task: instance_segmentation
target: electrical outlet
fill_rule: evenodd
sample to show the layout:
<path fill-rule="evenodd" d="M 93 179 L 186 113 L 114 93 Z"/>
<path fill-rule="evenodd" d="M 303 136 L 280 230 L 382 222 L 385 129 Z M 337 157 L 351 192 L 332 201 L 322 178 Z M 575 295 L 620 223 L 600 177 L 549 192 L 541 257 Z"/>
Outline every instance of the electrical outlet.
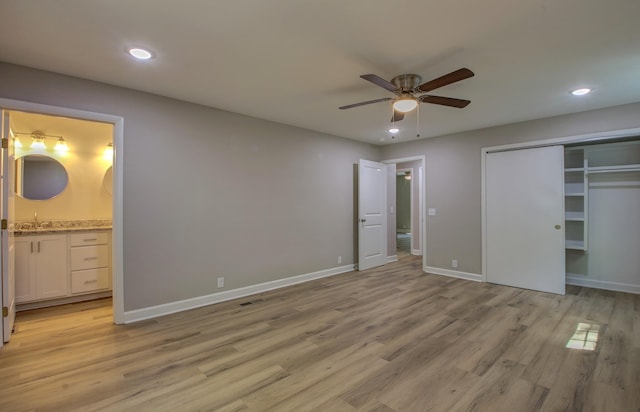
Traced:
<path fill-rule="evenodd" d="M 217 280 L 217 287 L 219 288 L 223 288 L 224 286 L 224 277 L 218 277 Z"/>
<path fill-rule="evenodd" d="M 458 261 L 457 259 L 453 259 L 451 263 L 451 267 L 453 268 L 457 268 L 458 266 Z"/>
<path fill-rule="evenodd" d="M 342 256 L 338 256 L 337 263 L 340 264 L 342 263 Z"/>

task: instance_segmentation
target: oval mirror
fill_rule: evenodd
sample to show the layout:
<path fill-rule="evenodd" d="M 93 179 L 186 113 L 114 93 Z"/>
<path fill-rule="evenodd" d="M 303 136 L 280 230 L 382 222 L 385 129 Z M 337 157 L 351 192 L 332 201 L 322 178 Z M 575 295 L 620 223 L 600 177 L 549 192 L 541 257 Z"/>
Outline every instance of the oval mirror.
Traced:
<path fill-rule="evenodd" d="M 105 189 L 109 195 L 112 195 L 113 181 L 113 170 L 111 165 L 105 172 L 103 180 L 103 185 Z"/>
<path fill-rule="evenodd" d="M 53 158 L 43 155 L 35 155 L 31 154 L 20 157 L 15 160 L 15 180 L 16 184 L 15 189 L 16 194 L 26 199 L 35 200 L 44 200 L 53 198 L 60 194 L 66 187 L 68 183 L 68 175 L 63 165 Z"/>

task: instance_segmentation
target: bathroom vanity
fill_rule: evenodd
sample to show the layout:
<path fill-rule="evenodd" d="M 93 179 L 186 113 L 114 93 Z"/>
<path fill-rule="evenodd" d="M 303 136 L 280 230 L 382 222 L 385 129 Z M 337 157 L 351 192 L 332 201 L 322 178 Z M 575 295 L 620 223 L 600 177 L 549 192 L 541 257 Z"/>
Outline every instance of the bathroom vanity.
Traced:
<path fill-rule="evenodd" d="M 110 226 L 52 224 L 37 228 L 18 228 L 15 232 L 14 242 L 15 248 L 15 284 L 17 310 L 23 310 L 56 305 L 111 296 L 111 231 Z"/>

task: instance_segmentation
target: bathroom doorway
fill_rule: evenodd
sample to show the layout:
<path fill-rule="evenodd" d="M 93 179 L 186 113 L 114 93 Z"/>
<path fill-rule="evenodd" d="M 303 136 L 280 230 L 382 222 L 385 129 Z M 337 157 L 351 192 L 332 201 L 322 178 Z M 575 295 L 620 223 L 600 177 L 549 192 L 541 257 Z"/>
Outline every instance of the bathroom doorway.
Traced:
<path fill-rule="evenodd" d="M 123 323 L 124 313 L 122 282 L 122 175 L 115 149 L 123 146 L 122 117 L 4 99 L 0 99 L 0 105 L 10 118 L 10 140 L 16 151 L 16 172 L 15 220 L 12 224 L 16 254 L 16 300 L 18 311 L 82 301 L 109 298 L 114 323 Z M 46 180 L 44 176 L 56 176 L 55 182 Z M 59 187 L 55 191 L 46 192 L 57 183 Z M 58 167 L 55 173 L 41 172 Z M 39 247 L 42 255 L 34 257 Z"/>
<path fill-rule="evenodd" d="M 113 124 L 14 110 L 9 111 L 11 141 L 15 152 L 14 169 L 14 250 L 15 300 L 17 312 L 111 297 L 111 256 L 112 198 Z"/>

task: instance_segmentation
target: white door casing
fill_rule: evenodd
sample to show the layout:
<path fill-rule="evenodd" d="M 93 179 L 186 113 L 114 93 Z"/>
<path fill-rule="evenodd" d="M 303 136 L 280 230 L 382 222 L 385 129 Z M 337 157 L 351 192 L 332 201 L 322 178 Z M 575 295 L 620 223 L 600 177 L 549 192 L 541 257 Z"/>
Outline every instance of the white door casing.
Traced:
<path fill-rule="evenodd" d="M 386 166 L 381 163 L 360 159 L 358 171 L 358 250 L 359 254 L 358 263 L 358 269 L 362 270 L 387 264 L 387 213 Z"/>
<path fill-rule="evenodd" d="M 2 110 L 2 138 L 7 140 L 6 148 L 2 149 L 2 175 L 1 216 L 7 223 L 7 229 L 3 229 L 0 236 L 1 250 L 2 289 L 3 323 L 3 342 L 9 342 L 15 321 L 15 283 L 14 260 L 14 240 L 13 236 L 14 216 L 14 164 L 15 158 L 13 142 L 10 136 L 10 114 L 7 110 Z"/>
<path fill-rule="evenodd" d="M 486 153 L 486 281 L 493 283 L 559 294 L 565 294 L 564 206 L 564 158 L 562 145 L 491 153 Z"/>

